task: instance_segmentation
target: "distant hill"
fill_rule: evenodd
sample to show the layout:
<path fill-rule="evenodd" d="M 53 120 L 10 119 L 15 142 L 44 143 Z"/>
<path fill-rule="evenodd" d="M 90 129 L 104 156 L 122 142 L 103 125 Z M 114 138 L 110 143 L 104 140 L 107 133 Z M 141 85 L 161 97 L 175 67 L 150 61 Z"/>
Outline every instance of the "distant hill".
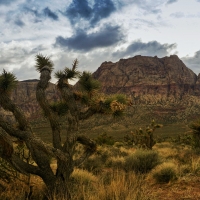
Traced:
<path fill-rule="evenodd" d="M 183 62 L 175 55 L 171 55 L 170 57 L 166 57 L 160 58 L 156 57 L 138 56 L 126 59 L 120 59 L 117 63 L 107 62 L 102 63 L 100 67 L 93 73 L 94 77 L 100 81 L 102 85 L 102 91 L 108 93 L 124 93 L 136 96 L 141 95 L 158 95 L 158 94 L 162 95 L 179 97 L 186 94 L 195 95 L 200 95 L 200 79 L 191 69 L 187 68 Z"/>
<path fill-rule="evenodd" d="M 172 55 L 168 57 L 159 58 L 157 57 L 137 56 L 126 59 L 120 59 L 117 63 L 107 62 L 103 62 L 99 68 L 93 73 L 94 78 L 100 81 L 102 86 L 102 91 L 108 94 L 117 93 L 123 93 L 132 98 L 133 106 L 128 109 L 127 113 L 130 119 L 131 120 L 149 122 L 150 119 L 158 119 L 159 121 L 169 123 L 192 120 L 200 116 L 200 75 L 197 76 L 191 69 L 187 68 L 183 62 L 176 55 Z M 23 110 L 26 116 L 34 120 L 40 116 L 41 111 L 37 102 L 35 93 L 38 80 L 36 79 L 30 80 L 20 81 L 17 87 L 12 94 L 12 98 L 17 105 Z M 59 94 L 55 84 L 50 83 L 46 93 L 50 102 L 56 102 L 59 98 Z M 0 113 L 9 118 L 11 117 L 11 113 L 6 112 L 1 109 Z"/>
<path fill-rule="evenodd" d="M 26 115 L 29 118 L 33 119 L 38 117 L 41 113 L 41 111 L 36 99 L 36 87 L 39 80 L 35 79 L 31 80 L 19 81 L 17 87 L 13 92 L 11 97 L 14 102 L 19 106 Z M 48 88 L 46 92 L 48 100 L 52 102 L 53 102 L 57 101 L 59 97 L 59 93 L 57 89 L 56 90 L 56 85 L 52 83 L 50 83 Z M 5 117 L 9 118 L 13 115 L 12 114 L 8 112 L 5 112 L 2 108 L 0 111 Z"/>
<path fill-rule="evenodd" d="M 184 122 L 193 120 L 200 116 L 200 75 L 197 76 L 191 69 L 187 68 L 185 64 L 175 55 L 168 57 L 158 58 L 157 56 L 153 57 L 143 56 L 138 55 L 134 57 L 126 59 L 120 59 L 117 63 L 108 62 L 104 62 L 93 74 L 94 77 L 101 82 L 102 92 L 109 94 L 116 93 L 124 93 L 131 97 L 133 102 L 133 107 L 129 109 L 129 114 L 134 120 L 134 117 L 145 122 L 151 119 L 157 119 L 162 122 L 170 123 L 184 121 Z"/>

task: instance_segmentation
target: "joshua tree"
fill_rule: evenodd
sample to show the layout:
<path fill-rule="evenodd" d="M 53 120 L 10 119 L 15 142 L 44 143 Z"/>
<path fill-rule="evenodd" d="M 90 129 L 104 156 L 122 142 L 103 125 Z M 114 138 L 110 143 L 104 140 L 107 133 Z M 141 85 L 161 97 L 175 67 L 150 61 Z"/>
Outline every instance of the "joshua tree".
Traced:
<path fill-rule="evenodd" d="M 151 123 L 148 127 L 147 125 L 145 132 L 144 132 L 141 127 L 138 131 L 137 129 L 133 132 L 132 130 L 129 137 L 129 135 L 127 135 L 124 137 L 125 141 L 130 143 L 133 144 L 133 143 L 138 146 L 144 147 L 148 149 L 152 150 L 152 148 L 156 143 L 154 136 L 154 131 L 158 128 L 162 127 L 162 125 L 160 124 L 156 124 L 154 120 L 153 119 Z"/>
<path fill-rule="evenodd" d="M 37 55 L 35 68 L 40 74 L 40 79 L 37 85 L 36 92 L 36 97 L 39 104 L 50 123 L 52 138 L 52 145 L 47 144 L 37 137 L 32 130 L 30 124 L 23 113 L 14 103 L 10 98 L 12 90 L 14 89 L 17 84 L 16 77 L 11 73 L 4 70 L 0 76 L 0 105 L 4 110 L 12 112 L 17 122 L 17 126 L 14 126 L 10 123 L 0 116 L 0 126 L 3 130 L 0 134 L 0 157 L 4 159 L 12 165 L 18 171 L 25 174 L 33 174 L 41 177 L 43 180 L 49 192 L 51 199 L 71 199 L 69 188 L 69 179 L 75 166 L 76 168 L 96 150 L 96 144 L 90 139 L 83 135 L 78 134 L 79 124 L 79 120 L 83 120 L 88 118 L 97 113 L 120 115 L 124 111 L 126 103 L 126 99 L 121 97 L 123 96 L 107 97 L 98 93 L 99 83 L 94 79 L 92 77 L 91 73 L 87 72 L 80 73 L 77 69 L 78 61 L 74 61 L 71 68 L 66 68 L 62 71 L 55 72 L 55 76 L 58 80 L 57 87 L 61 94 L 61 101 L 54 104 L 49 103 L 45 95 L 45 90 L 47 89 L 53 69 L 53 63 L 50 58 L 42 55 Z M 18 155 L 14 153 L 13 138 L 14 138 L 25 144 L 29 151 L 34 161 L 33 165 L 23 161 Z M 61 139 L 61 129 L 59 121 L 59 115 L 64 114 L 66 115 L 67 131 L 66 138 L 63 142 Z M 74 160 L 75 146 L 77 142 L 85 146 L 85 149 L 82 155 L 80 155 L 78 159 Z M 80 90 L 75 91 L 68 81 L 74 78 L 79 78 L 79 86 Z M 57 166 L 56 173 L 53 172 L 50 165 L 50 158 L 55 157 L 57 161 Z"/>
<path fill-rule="evenodd" d="M 200 120 L 196 120 L 196 121 L 189 125 L 189 127 L 192 131 L 193 137 L 193 147 L 198 150 L 200 149 Z"/>

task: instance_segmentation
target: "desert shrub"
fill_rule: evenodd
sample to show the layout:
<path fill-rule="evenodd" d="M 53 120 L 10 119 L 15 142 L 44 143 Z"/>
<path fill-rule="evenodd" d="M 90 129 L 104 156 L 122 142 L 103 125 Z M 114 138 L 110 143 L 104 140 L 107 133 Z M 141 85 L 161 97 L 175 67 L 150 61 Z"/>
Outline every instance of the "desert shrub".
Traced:
<path fill-rule="evenodd" d="M 108 148 L 110 149 L 109 150 L 111 154 L 111 155 L 116 157 L 117 156 L 123 156 L 121 150 L 120 152 L 120 148 L 112 146 Z"/>
<path fill-rule="evenodd" d="M 114 146 L 108 146 L 102 145 L 104 146 L 98 146 L 97 151 L 97 153 L 96 154 L 101 157 L 102 161 L 105 162 L 109 157 L 113 156 L 117 157 L 115 156 L 123 156 L 127 155 L 127 153 L 120 150 L 122 149 Z"/>
<path fill-rule="evenodd" d="M 188 132 L 180 135 L 178 135 L 178 138 L 173 142 L 176 142 L 180 144 L 191 145 L 192 147 L 194 139 L 191 133 L 189 134 Z"/>
<path fill-rule="evenodd" d="M 120 147 L 120 155 L 123 156 L 127 156 L 133 153 L 133 149 L 130 148 Z M 134 150 L 135 152 L 135 149 Z"/>
<path fill-rule="evenodd" d="M 83 169 L 90 171 L 88 172 L 100 173 L 98 172 L 102 171 L 103 165 L 104 164 L 99 156 L 94 155 L 92 156 L 91 156 L 88 160 L 84 162 L 82 168 L 83 166 Z"/>
<path fill-rule="evenodd" d="M 101 162 L 106 162 L 109 157 L 111 156 L 111 152 L 109 148 L 105 146 L 98 146 L 96 153 L 96 155 L 103 161 Z"/>
<path fill-rule="evenodd" d="M 125 144 L 122 142 L 115 142 L 114 145 L 114 147 L 118 147 L 119 148 L 123 146 Z"/>
<path fill-rule="evenodd" d="M 160 165 L 152 172 L 153 174 L 153 178 L 159 183 L 167 183 L 173 180 L 177 179 L 177 169 L 174 163 L 164 163 Z"/>
<path fill-rule="evenodd" d="M 94 182 L 97 182 L 98 180 L 98 178 L 90 172 L 87 171 L 82 169 L 75 169 L 72 174 L 70 178 L 71 178 L 71 181 L 76 183 L 79 184 L 81 183 L 84 184 L 88 185 Z"/>
<path fill-rule="evenodd" d="M 200 158 L 196 158 L 198 157 L 194 158 L 196 157 L 192 157 L 191 162 L 191 172 L 194 174 L 199 174 L 200 172 Z"/>
<path fill-rule="evenodd" d="M 127 171 L 133 171 L 137 173 L 146 173 L 153 169 L 156 166 L 160 163 L 160 160 L 157 152 L 150 150 L 152 151 L 142 150 L 137 150 L 134 154 L 128 155 L 130 156 L 125 157 L 124 169 Z"/>
<path fill-rule="evenodd" d="M 141 175 L 133 173 L 126 173 L 122 171 L 115 171 L 114 173 L 110 174 L 106 174 L 106 175 L 105 179 L 99 182 L 97 190 L 99 192 L 96 192 L 94 197 L 90 199 L 100 200 L 104 200 L 102 199 L 109 200 L 150 200 L 149 193 L 147 190 L 147 183 L 145 179 L 144 175 Z"/>
<path fill-rule="evenodd" d="M 179 163 L 184 164 L 191 163 L 191 159 L 193 155 L 193 151 L 192 151 L 189 149 L 182 151 L 184 150 L 177 149 L 177 153 L 178 154 L 174 155 L 174 157 Z"/>
<path fill-rule="evenodd" d="M 124 157 L 116 156 L 118 157 L 110 157 L 107 161 L 105 165 L 107 166 L 105 167 L 110 167 L 116 169 L 120 169 L 121 168 L 122 169 L 124 165 L 124 160 L 125 162 Z"/>
<path fill-rule="evenodd" d="M 191 172 L 191 166 L 188 164 L 184 164 L 186 165 L 181 165 L 180 168 L 180 175 L 183 176 Z"/>

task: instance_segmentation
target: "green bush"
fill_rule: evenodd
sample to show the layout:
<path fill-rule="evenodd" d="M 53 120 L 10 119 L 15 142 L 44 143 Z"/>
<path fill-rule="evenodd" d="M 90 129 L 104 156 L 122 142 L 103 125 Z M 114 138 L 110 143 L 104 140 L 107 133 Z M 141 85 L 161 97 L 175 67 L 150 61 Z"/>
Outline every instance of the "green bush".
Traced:
<path fill-rule="evenodd" d="M 176 164 L 170 163 L 164 163 L 162 164 L 156 168 L 153 172 L 153 178 L 159 183 L 168 183 L 173 180 L 177 179 L 177 169 L 175 165 Z"/>
<path fill-rule="evenodd" d="M 124 169 L 127 171 L 133 171 L 136 173 L 146 173 L 153 169 L 156 166 L 160 163 L 160 160 L 157 152 L 150 150 L 151 151 L 145 150 L 137 150 L 134 154 L 128 155 L 130 156 L 125 157 L 125 162 Z"/>

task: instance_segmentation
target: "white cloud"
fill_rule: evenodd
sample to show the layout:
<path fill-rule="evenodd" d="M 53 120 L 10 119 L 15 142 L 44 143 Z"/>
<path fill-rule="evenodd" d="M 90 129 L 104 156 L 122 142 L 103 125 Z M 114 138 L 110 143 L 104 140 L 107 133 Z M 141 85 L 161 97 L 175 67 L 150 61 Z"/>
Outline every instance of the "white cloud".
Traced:
<path fill-rule="evenodd" d="M 112 14 L 104 16 L 98 20 L 94 26 L 90 27 L 88 23 L 81 21 L 78 24 L 85 24 L 80 27 L 74 27 L 70 22 L 69 18 L 62 14 L 67 8 L 71 4 L 72 0 L 63 3 L 63 0 L 47 0 L 43 1 L 37 0 L 17 0 L 11 4 L 0 6 L 0 35 L 1 39 L 0 54 L 0 71 L 4 68 L 15 71 L 20 79 L 32 78 L 36 75 L 33 69 L 35 55 L 40 52 L 46 55 L 51 55 L 56 67 L 61 70 L 62 66 L 71 65 L 72 60 L 77 57 L 80 61 L 81 70 L 85 70 L 95 71 L 103 61 L 117 61 L 120 57 L 112 56 L 113 52 L 130 47 L 133 41 L 140 40 L 145 44 L 150 44 L 153 40 L 162 47 L 164 43 L 168 45 L 177 44 L 176 48 L 170 50 L 169 46 L 165 46 L 165 48 L 153 48 L 148 45 L 144 48 L 137 51 L 136 53 L 147 55 L 157 55 L 162 56 L 169 54 L 177 53 L 179 57 L 185 57 L 184 55 L 191 55 L 198 50 L 200 45 L 199 41 L 200 29 L 198 26 L 200 22 L 199 6 L 199 2 L 184 0 L 179 1 L 173 0 L 112 0 L 116 8 L 112 10 Z M 89 52 L 75 50 L 69 52 L 67 49 L 56 48 L 53 46 L 58 36 L 65 38 L 73 38 L 77 28 L 82 28 L 89 35 L 100 30 L 105 24 L 109 24 L 118 26 L 124 35 L 122 43 L 116 43 L 110 47 L 103 47 L 98 49 L 94 48 Z M 192 59 L 185 58 L 185 61 L 197 71 L 197 61 L 192 66 Z M 50 16 L 44 15 L 45 7 L 49 12 Z M 94 1 L 90 0 L 89 6 L 94 6 Z M 134 54 L 129 53 L 125 56 L 133 56 Z M 80 44 L 76 45 L 81 48 Z"/>

